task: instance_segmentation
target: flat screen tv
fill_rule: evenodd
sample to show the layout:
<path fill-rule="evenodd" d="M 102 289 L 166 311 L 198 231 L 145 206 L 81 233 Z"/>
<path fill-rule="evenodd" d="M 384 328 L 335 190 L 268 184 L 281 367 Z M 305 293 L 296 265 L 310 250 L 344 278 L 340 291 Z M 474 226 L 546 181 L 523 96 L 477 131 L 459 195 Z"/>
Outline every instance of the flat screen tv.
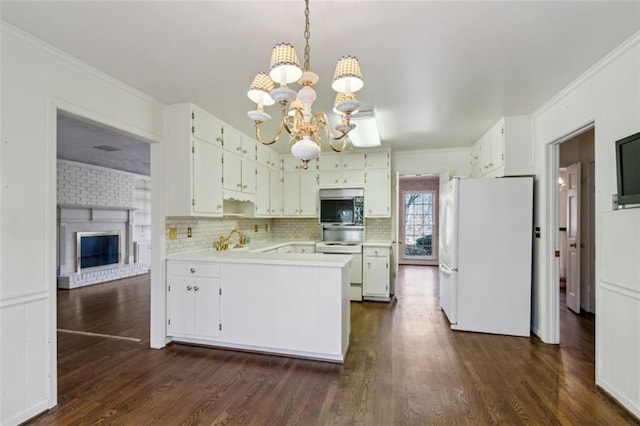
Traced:
<path fill-rule="evenodd" d="M 640 205 L 640 132 L 616 141 L 617 190 L 617 202 L 618 206 L 623 207 L 629 205 Z"/>

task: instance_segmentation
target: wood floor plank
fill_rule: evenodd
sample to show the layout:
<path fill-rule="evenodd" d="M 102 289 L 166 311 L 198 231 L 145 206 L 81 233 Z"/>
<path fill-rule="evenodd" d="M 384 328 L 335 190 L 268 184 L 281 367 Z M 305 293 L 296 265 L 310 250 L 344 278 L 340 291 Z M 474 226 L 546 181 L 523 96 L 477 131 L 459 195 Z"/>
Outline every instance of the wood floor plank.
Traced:
<path fill-rule="evenodd" d="M 59 406 L 29 423 L 35 425 L 82 425 L 86 424 L 141 425 L 211 424 L 240 425 L 466 425 L 515 424 L 554 425 L 640 425 L 639 421 L 594 386 L 594 317 L 588 314 L 576 315 L 562 308 L 561 345 L 546 345 L 537 339 L 452 331 L 438 304 L 438 268 L 407 266 L 401 268 L 397 283 L 397 300 L 393 303 L 352 303 L 350 348 L 344 365 L 175 344 L 160 350 L 149 349 L 149 279 L 148 275 L 58 293 L 58 326 L 65 329 L 143 339 L 140 343 L 80 334 L 58 333 Z"/>

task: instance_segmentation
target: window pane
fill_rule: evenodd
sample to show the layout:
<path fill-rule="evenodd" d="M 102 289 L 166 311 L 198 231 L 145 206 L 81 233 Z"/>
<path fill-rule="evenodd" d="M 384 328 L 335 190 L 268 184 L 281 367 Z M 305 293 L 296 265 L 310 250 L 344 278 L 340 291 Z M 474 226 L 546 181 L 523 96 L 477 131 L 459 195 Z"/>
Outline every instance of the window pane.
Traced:
<path fill-rule="evenodd" d="M 433 257 L 433 209 L 434 193 L 430 192 L 423 192 L 421 193 L 405 193 L 404 198 L 404 216 L 405 222 L 404 237 L 405 257 Z"/>

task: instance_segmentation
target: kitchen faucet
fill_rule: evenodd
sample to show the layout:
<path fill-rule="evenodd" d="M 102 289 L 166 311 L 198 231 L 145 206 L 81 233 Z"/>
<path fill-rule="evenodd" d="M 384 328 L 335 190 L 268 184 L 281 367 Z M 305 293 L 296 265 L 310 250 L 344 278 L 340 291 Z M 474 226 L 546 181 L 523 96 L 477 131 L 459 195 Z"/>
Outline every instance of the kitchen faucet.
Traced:
<path fill-rule="evenodd" d="M 229 247 L 229 242 L 231 238 L 234 233 L 238 235 L 238 246 L 243 246 L 245 241 L 244 234 L 238 229 L 234 229 L 226 236 L 220 236 L 214 244 L 216 251 L 226 251 Z"/>

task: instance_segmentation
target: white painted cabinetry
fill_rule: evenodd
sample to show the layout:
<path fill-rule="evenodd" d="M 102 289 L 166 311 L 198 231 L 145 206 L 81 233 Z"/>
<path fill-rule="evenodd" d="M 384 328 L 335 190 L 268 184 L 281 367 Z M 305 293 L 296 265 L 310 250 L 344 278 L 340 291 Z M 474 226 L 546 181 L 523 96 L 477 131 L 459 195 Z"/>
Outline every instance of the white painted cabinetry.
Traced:
<path fill-rule="evenodd" d="M 386 169 L 367 169 L 366 174 L 364 205 L 365 210 L 364 215 L 371 218 L 378 217 L 389 218 L 391 213 L 390 204 L 390 170 Z"/>
<path fill-rule="evenodd" d="M 298 172 L 283 172 L 282 198 L 283 202 L 283 216 L 296 217 L 316 217 L 318 214 L 318 176 L 316 170 Z"/>
<path fill-rule="evenodd" d="M 335 154 L 329 153 L 320 155 L 318 162 L 319 176 L 319 187 L 363 187 L 365 183 L 365 153 L 351 153 Z"/>
<path fill-rule="evenodd" d="M 223 148 L 223 178 L 224 198 L 251 201 L 255 202 L 256 186 L 256 164 L 255 160 L 256 152 L 256 142 L 230 127 L 226 126 L 224 131 Z"/>
<path fill-rule="evenodd" d="M 166 107 L 165 116 L 167 127 L 167 166 L 163 171 L 167 176 L 166 182 L 167 214 L 171 216 L 223 216 L 222 173 L 222 122 L 208 113 L 192 104 L 178 104 Z"/>
<path fill-rule="evenodd" d="M 363 249 L 363 299 L 374 300 L 389 301 L 390 297 L 390 247 L 365 247 Z"/>
<path fill-rule="evenodd" d="M 300 253 L 304 254 L 315 253 L 315 243 L 295 243 L 291 245 L 293 248 L 293 252 L 296 253 Z"/>
<path fill-rule="evenodd" d="M 525 175 L 534 173 L 532 135 L 532 120 L 530 116 L 514 116 L 502 118 L 483 135 L 472 147 L 470 162 L 473 177 L 494 177 L 514 175 Z"/>
<path fill-rule="evenodd" d="M 168 308 L 167 333 L 169 336 L 205 339 L 212 338 L 219 338 L 221 326 L 220 319 L 221 265 L 216 263 L 167 261 L 167 286 Z"/>

